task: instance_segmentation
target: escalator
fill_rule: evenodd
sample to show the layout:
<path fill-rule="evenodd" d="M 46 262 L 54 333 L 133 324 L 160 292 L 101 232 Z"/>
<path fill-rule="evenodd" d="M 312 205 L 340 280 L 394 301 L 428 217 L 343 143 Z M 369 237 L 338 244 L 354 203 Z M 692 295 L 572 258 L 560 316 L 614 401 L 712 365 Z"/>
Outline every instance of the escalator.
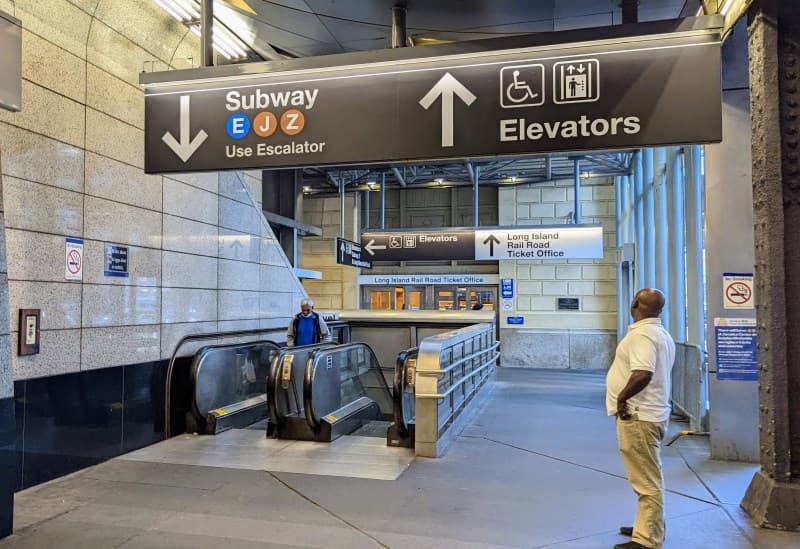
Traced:
<path fill-rule="evenodd" d="M 322 350 L 335 346 L 331 343 L 320 343 L 311 345 L 283 348 L 273 357 L 268 374 L 266 378 L 267 382 L 266 392 L 270 418 L 267 429 L 267 435 L 272 436 L 276 435 L 280 438 L 295 438 L 288 435 L 302 428 L 306 421 L 305 410 L 304 387 L 305 372 L 308 362 L 316 351 Z"/>
<path fill-rule="evenodd" d="M 271 404 L 268 434 L 279 438 L 330 442 L 343 435 L 386 437 L 390 446 L 413 446 L 413 382 L 408 384 L 407 366 L 413 363 L 414 350 L 403 352 L 398 359 L 398 373 L 404 381 L 392 383 L 398 390 L 392 390 L 371 347 L 363 343 L 352 343 L 343 345 L 318 347 L 314 349 L 284 349 L 273 361 L 268 381 L 268 393 Z M 398 417 L 402 424 L 397 426 Z"/>
<path fill-rule="evenodd" d="M 267 417 L 266 378 L 274 358 L 280 347 L 272 341 L 259 341 L 246 344 L 215 345 L 201 348 L 193 357 L 189 370 L 189 379 L 192 397 L 191 404 L 185 414 L 186 431 L 209 434 L 217 434 L 229 429 L 245 427 Z"/>

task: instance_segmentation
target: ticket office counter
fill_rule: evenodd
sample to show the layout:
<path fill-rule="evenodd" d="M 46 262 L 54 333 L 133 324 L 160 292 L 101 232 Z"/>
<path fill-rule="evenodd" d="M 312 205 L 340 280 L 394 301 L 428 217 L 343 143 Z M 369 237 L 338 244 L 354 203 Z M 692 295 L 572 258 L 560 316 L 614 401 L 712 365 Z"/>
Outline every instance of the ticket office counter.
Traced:
<path fill-rule="evenodd" d="M 473 310 L 479 302 L 485 311 L 497 311 L 497 297 L 498 289 L 496 285 L 381 285 L 361 285 L 361 309 L 380 310 L 423 310 L 460 311 Z"/>

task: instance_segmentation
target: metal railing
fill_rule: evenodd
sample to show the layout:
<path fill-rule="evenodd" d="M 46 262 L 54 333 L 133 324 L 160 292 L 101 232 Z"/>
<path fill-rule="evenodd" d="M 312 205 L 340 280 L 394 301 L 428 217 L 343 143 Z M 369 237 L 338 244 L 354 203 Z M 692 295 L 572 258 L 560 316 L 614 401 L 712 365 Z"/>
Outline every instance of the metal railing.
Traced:
<path fill-rule="evenodd" d="M 415 392 L 416 422 L 416 454 L 429 457 L 439 457 L 448 441 L 448 429 L 490 377 L 500 355 L 495 334 L 495 325 L 486 323 L 474 325 L 426 338 L 420 344 L 416 371 Z"/>
<path fill-rule="evenodd" d="M 697 345 L 677 342 L 675 361 L 672 372 L 672 380 L 671 401 L 675 412 L 688 418 L 690 423 L 690 429 L 697 432 L 706 430 L 706 419 L 707 413 L 706 400 L 707 387 L 706 372 L 707 368 L 706 353 Z"/>
<path fill-rule="evenodd" d="M 217 339 L 221 339 L 251 335 L 258 335 L 277 332 L 276 328 L 264 328 L 260 329 L 241 330 L 221 332 L 214 332 L 199 334 L 191 334 L 183 337 L 177 344 L 171 356 L 166 373 L 165 400 L 164 413 L 165 411 L 164 426 L 165 439 L 169 439 L 171 435 L 172 382 L 175 362 L 178 357 L 178 353 L 185 344 L 192 341 L 199 341 Z M 254 342 L 245 342 L 248 343 L 256 343 Z"/>

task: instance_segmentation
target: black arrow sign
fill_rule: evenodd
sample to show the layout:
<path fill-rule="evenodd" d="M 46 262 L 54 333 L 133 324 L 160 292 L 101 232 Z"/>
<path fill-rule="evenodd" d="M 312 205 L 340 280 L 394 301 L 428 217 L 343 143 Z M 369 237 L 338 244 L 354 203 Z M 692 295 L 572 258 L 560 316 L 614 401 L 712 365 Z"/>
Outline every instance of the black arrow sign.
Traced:
<path fill-rule="evenodd" d="M 493 234 L 491 234 L 483 241 L 483 245 L 488 243 L 490 247 L 490 256 L 494 256 L 494 244 L 500 244 L 500 240 L 496 238 Z"/>

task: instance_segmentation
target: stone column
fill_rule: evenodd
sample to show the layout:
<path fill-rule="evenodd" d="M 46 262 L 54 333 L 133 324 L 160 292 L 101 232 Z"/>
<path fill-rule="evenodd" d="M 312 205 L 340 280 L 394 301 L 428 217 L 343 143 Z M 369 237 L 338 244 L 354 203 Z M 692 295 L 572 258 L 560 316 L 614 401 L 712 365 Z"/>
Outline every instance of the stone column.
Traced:
<path fill-rule="evenodd" d="M 9 321 L 10 317 L 8 293 L 8 276 L 5 245 L 4 210 L 2 198 L 3 183 L 2 178 L 2 151 L 0 151 L 0 539 L 12 534 L 13 528 L 14 493 L 18 487 L 19 475 L 16 466 L 16 437 L 17 433 L 15 415 L 11 339 Z"/>
<path fill-rule="evenodd" d="M 800 238 L 796 235 L 800 224 L 800 167 L 798 163 L 800 135 L 800 4 L 796 0 L 761 0 L 752 6 L 749 16 L 749 40 L 756 270 L 756 293 L 759 346 L 759 418 L 761 471 L 756 474 L 741 505 L 760 526 L 784 529 L 800 530 Z"/>

